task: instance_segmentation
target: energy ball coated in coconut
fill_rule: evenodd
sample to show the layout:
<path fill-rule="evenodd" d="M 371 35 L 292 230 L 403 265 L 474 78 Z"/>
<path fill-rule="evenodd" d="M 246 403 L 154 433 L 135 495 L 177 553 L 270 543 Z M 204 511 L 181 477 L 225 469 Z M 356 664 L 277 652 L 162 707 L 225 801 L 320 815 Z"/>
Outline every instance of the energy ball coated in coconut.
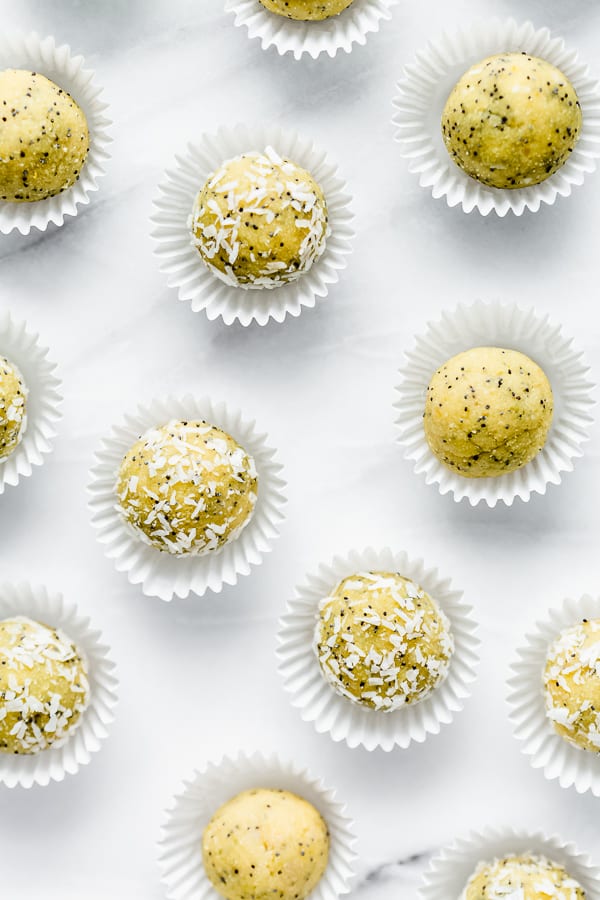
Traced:
<path fill-rule="evenodd" d="M 6 459 L 19 445 L 26 427 L 27 390 L 21 375 L 13 364 L 0 355 L 0 461 Z"/>
<path fill-rule="evenodd" d="M 309 173 L 292 162 L 282 158 L 270 147 L 263 153 L 248 153 L 227 161 L 208 179 L 195 201 L 191 222 L 194 244 L 208 268 L 220 279 L 233 286 L 247 289 L 274 288 L 295 281 L 308 271 L 324 251 L 328 232 L 327 206 L 322 189 Z"/>
<path fill-rule="evenodd" d="M 459 900 L 496 900 L 500 898 L 524 900 L 584 900 L 586 894 L 577 881 L 560 865 L 543 857 L 526 854 L 518 856 L 509 856 L 489 862 L 482 863 L 470 879 Z"/>
<path fill-rule="evenodd" d="M 327 866 L 329 850 L 329 835 L 327 825 L 315 807 L 300 797 L 287 791 L 270 789 L 253 789 L 239 794 L 220 808 L 205 828 L 202 839 L 202 853 L 205 872 L 217 892 L 230 900 L 304 900 L 313 890 L 321 878 Z"/>
<path fill-rule="evenodd" d="M 186 421 L 174 420 L 164 425 L 150 429 L 128 450 L 121 464 L 116 485 L 119 509 L 140 539 L 160 550 L 176 555 L 200 555 L 216 550 L 235 538 L 251 519 L 257 498 L 258 478 L 253 458 L 228 434 L 219 428 L 204 421 Z"/>
<path fill-rule="evenodd" d="M 315 647 L 322 673 L 334 690 L 351 701 L 373 709 L 387 712 L 424 700 L 446 677 L 454 647 L 449 621 L 434 599 L 412 581 L 396 573 L 382 572 L 364 572 L 344 578 L 321 603 L 315 635 Z"/>
<path fill-rule="evenodd" d="M 549 650 L 544 673 L 546 712 L 557 733 L 571 744 L 595 753 L 600 753 L 600 619 L 590 620 L 586 619 L 562 632 Z"/>
<path fill-rule="evenodd" d="M 28 202 L 41 200 L 57 195 L 70 187 L 78 180 L 89 150 L 89 134 L 85 115 L 69 93 L 43 75 L 24 70 L 9 69 L 0 72 L 0 200 L 12 202 Z"/>
<path fill-rule="evenodd" d="M 335 16 L 351 5 L 354 0 L 260 0 L 263 6 L 276 14 L 296 20 L 309 21 L 307 20 L 320 21 Z"/>
<path fill-rule="evenodd" d="M 60 744 L 73 732 L 89 702 L 89 688 L 86 663 L 76 645 L 61 631 L 24 617 L 17 617 L 0 621 L 0 752 L 14 754 L 34 754 Z"/>
<path fill-rule="evenodd" d="M 495 188 L 518 189 L 541 183 L 563 166 L 576 144 L 582 128 L 582 112 L 575 89 L 566 76 L 549 62 L 523 53 L 505 53 L 485 59 L 470 68 L 460 79 L 448 97 L 442 116 L 442 135 L 448 151 L 459 167 L 476 180 Z"/>
<path fill-rule="evenodd" d="M 553 417 L 553 397 L 550 384 L 544 372 L 535 362 L 519 351 L 493 347 L 477 347 L 454 356 L 436 371 L 428 385 L 424 414 L 424 430 L 430 449 L 445 466 L 468 478 L 496 477 L 516 470 L 530 462 L 544 447 Z"/>

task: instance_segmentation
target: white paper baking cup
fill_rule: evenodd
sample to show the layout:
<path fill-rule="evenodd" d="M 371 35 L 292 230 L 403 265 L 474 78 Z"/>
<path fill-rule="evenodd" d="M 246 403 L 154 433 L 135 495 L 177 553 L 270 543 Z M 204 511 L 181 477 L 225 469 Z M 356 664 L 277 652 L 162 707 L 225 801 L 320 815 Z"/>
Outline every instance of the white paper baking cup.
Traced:
<path fill-rule="evenodd" d="M 105 115 L 108 105 L 100 99 L 102 91 L 94 81 L 94 71 L 84 68 L 85 60 L 81 55 L 73 56 L 68 45 L 57 46 L 54 38 L 50 36 L 43 39 L 36 33 L 25 34 L 3 33 L 0 37 L 0 70 L 8 68 L 20 68 L 39 72 L 67 91 L 81 107 L 86 116 L 90 137 L 90 149 L 77 182 L 61 194 L 39 201 L 16 203 L 0 201 L 0 233 L 7 234 L 16 229 L 25 236 L 33 227 L 43 232 L 51 222 L 58 226 L 62 225 L 66 216 L 76 216 L 79 206 L 89 203 L 90 193 L 98 189 L 97 180 L 103 175 L 106 161 L 110 158 L 108 147 L 111 142 L 109 134 L 110 121 Z"/>
<path fill-rule="evenodd" d="M 502 217 L 510 211 L 519 217 L 527 209 L 536 213 L 542 204 L 553 204 L 558 196 L 569 197 L 574 187 L 582 184 L 586 175 L 594 171 L 600 154 L 600 88 L 586 65 L 580 61 L 577 52 L 566 48 L 562 39 L 553 37 L 547 28 L 536 30 L 530 21 L 518 25 L 514 20 L 502 21 L 494 19 L 474 23 L 453 34 L 443 34 L 438 40 L 430 42 L 404 70 L 393 101 L 396 112 L 392 120 L 402 156 L 409 160 L 409 170 L 418 175 L 421 186 L 430 189 L 434 198 L 444 198 L 450 207 L 461 205 L 465 213 L 476 209 L 484 216 L 493 211 Z M 482 184 L 469 176 L 453 161 L 444 144 L 441 129 L 442 112 L 451 90 L 462 75 L 475 63 L 491 55 L 511 51 L 523 51 L 544 59 L 558 67 L 573 83 L 579 98 L 583 115 L 582 131 L 576 147 L 563 167 L 541 184 L 514 190 L 493 188 Z"/>
<path fill-rule="evenodd" d="M 269 11 L 257 0 L 226 0 L 225 9 L 235 15 L 234 25 L 246 27 L 250 39 L 258 38 L 264 51 L 274 46 L 280 55 L 291 53 L 297 61 L 305 54 L 315 59 L 324 52 L 333 58 L 340 49 L 350 54 L 354 44 L 365 45 L 368 34 L 378 31 L 382 22 L 391 18 L 392 10 L 399 0 L 355 0 L 348 8 L 337 15 L 323 21 L 295 21 Z"/>
<path fill-rule="evenodd" d="M 395 553 L 389 549 L 378 551 L 369 548 L 361 552 L 354 550 L 343 557 L 337 556 L 328 564 L 322 564 L 296 592 L 279 624 L 278 649 L 279 669 L 293 706 L 300 708 L 303 721 L 312 722 L 319 733 L 328 733 L 334 741 L 344 741 L 352 748 L 361 746 L 370 751 L 379 748 L 389 752 L 396 747 L 407 748 L 412 741 L 423 742 L 429 734 L 438 734 L 442 726 L 451 722 L 455 713 L 462 709 L 476 675 L 478 639 L 475 634 L 477 627 L 471 616 L 471 608 L 463 602 L 462 592 L 452 589 L 450 581 L 441 577 L 436 569 L 427 569 L 422 560 L 412 560 L 404 553 Z M 430 695 L 420 702 L 392 712 L 382 712 L 355 704 L 340 695 L 324 680 L 314 648 L 314 637 L 320 603 L 343 578 L 358 572 L 371 570 L 392 571 L 412 579 L 436 600 L 450 621 L 455 647 L 447 677 Z"/>
<path fill-rule="evenodd" d="M 240 753 L 233 758 L 225 756 L 217 763 L 208 763 L 186 781 L 166 812 L 159 847 L 159 864 L 169 900 L 221 900 L 205 874 L 201 852 L 202 835 L 205 827 L 219 807 L 243 791 L 255 788 L 277 788 L 295 793 L 314 805 L 328 825 L 330 836 L 329 862 L 321 880 L 310 895 L 310 900 L 332 900 L 349 892 L 354 875 L 355 841 L 352 822 L 348 817 L 344 806 L 336 799 L 335 792 L 297 764 L 280 760 L 276 755 L 265 756 L 258 752 L 252 754 Z"/>
<path fill-rule="evenodd" d="M 591 862 L 588 856 L 578 851 L 574 845 L 565 843 L 558 836 L 547 836 L 539 832 L 529 832 L 512 828 L 493 828 L 489 827 L 479 832 L 473 832 L 466 837 L 457 840 L 438 854 L 432 861 L 424 877 L 424 883 L 420 890 L 421 900 L 461 900 L 465 886 L 479 864 L 509 855 L 527 853 L 543 856 L 563 866 L 583 887 L 587 900 L 600 900 L 600 868 Z"/>
<path fill-rule="evenodd" d="M 90 485 L 92 520 L 107 556 L 115 561 L 116 570 L 126 573 L 130 584 L 140 584 L 144 594 L 169 601 L 175 596 L 183 598 L 192 593 L 202 597 L 208 590 L 218 592 L 226 585 L 234 585 L 240 575 L 249 575 L 252 566 L 258 566 L 278 535 L 283 517 L 285 483 L 280 476 L 282 467 L 276 459 L 275 451 L 268 446 L 266 435 L 256 431 L 254 421 L 244 420 L 240 411 L 209 399 L 187 395 L 181 398 L 169 397 L 155 400 L 125 417 L 123 424 L 114 427 L 111 435 L 104 439 L 96 455 L 96 463 L 92 469 Z M 227 431 L 254 459 L 258 474 L 258 497 L 251 520 L 237 537 L 211 553 L 201 556 L 175 556 L 144 543 L 121 515 L 117 502 L 115 486 L 121 461 L 134 442 L 149 428 L 166 423 L 175 418 L 186 420 L 203 419 Z"/>
<path fill-rule="evenodd" d="M 76 725 L 64 741 L 34 755 L 12 755 L 0 753 L 0 783 L 12 788 L 18 785 L 27 788 L 37 785 L 45 786 L 51 781 L 62 781 L 67 774 L 75 774 L 80 767 L 90 762 L 92 754 L 98 751 L 114 718 L 114 708 L 117 701 L 115 667 L 109 656 L 109 650 L 101 641 L 101 633 L 92 627 L 89 619 L 82 616 L 74 605 L 67 603 L 59 593 L 50 592 L 44 587 L 24 583 L 10 584 L 5 583 L 0 586 L 0 620 L 17 616 L 24 616 L 52 627 L 60 628 L 81 650 L 87 662 L 90 691 L 89 704 Z"/>
<path fill-rule="evenodd" d="M 531 765 L 536 769 L 542 769 L 547 779 L 552 780 L 557 779 L 563 788 L 574 786 L 578 794 L 590 791 L 596 796 L 600 796 L 600 755 L 574 746 L 556 732 L 546 714 L 543 676 L 548 650 L 563 630 L 572 627 L 584 618 L 600 618 L 600 598 L 586 595 L 576 600 L 566 599 L 561 606 L 549 611 L 547 619 L 537 622 L 533 631 L 525 636 L 526 643 L 518 650 L 516 661 L 511 665 L 511 676 L 508 682 L 508 700 L 515 737 L 522 742 L 522 752 L 529 757 Z"/>
<path fill-rule="evenodd" d="M 397 399 L 394 405 L 400 442 L 406 458 L 413 461 L 415 473 L 424 475 L 427 484 L 437 484 L 441 494 L 452 493 L 456 502 L 466 498 L 472 506 L 484 501 L 493 508 L 499 501 L 511 506 L 516 496 L 527 502 L 532 493 L 544 494 L 549 484 L 560 484 L 563 473 L 573 470 L 574 460 L 582 455 L 582 446 L 589 438 L 594 385 L 587 378 L 589 369 L 581 352 L 573 348 L 572 339 L 564 337 L 559 326 L 531 308 L 523 309 L 514 304 L 478 302 L 469 306 L 461 305 L 427 325 L 425 332 L 417 337 L 413 349 L 405 353 L 405 361 L 399 372 L 400 381 L 396 389 Z M 519 470 L 492 478 L 467 478 L 445 467 L 433 454 L 426 441 L 423 423 L 427 387 L 435 371 L 450 358 L 460 352 L 477 346 L 498 346 L 523 352 L 544 370 L 550 382 L 554 397 L 554 417 L 545 446 L 533 460 Z"/>
<path fill-rule="evenodd" d="M 287 315 L 299 316 L 303 307 L 314 307 L 318 298 L 326 297 L 330 286 L 338 281 L 340 270 L 344 268 L 354 234 L 351 227 L 353 216 L 345 184 L 337 175 L 337 166 L 309 140 L 275 125 L 262 127 L 239 124 L 232 127 L 223 126 L 213 135 L 204 135 L 195 143 L 189 144 L 185 154 L 176 158 L 176 168 L 166 172 L 154 204 L 156 210 L 152 219 L 161 271 L 168 275 L 168 285 L 177 289 L 180 301 L 189 301 L 194 312 L 204 310 L 211 321 L 221 317 L 227 326 L 238 320 L 244 327 L 254 322 L 264 326 L 271 318 L 281 324 Z M 248 151 L 262 152 L 269 146 L 310 172 L 323 189 L 328 208 L 330 233 L 323 253 L 297 281 L 273 289 L 247 290 L 224 283 L 207 268 L 192 240 L 189 222 L 196 196 L 210 175 L 225 161 Z"/>
<path fill-rule="evenodd" d="M 21 478 L 32 474 L 33 467 L 41 465 L 52 448 L 52 442 L 56 434 L 55 427 L 61 416 L 59 408 L 62 401 L 60 393 L 61 383 L 55 374 L 56 365 L 48 359 L 48 349 L 39 343 L 38 335 L 27 331 L 25 323 L 14 321 L 8 311 L 0 312 L 0 354 L 16 366 L 22 376 L 27 392 L 26 419 L 20 442 L 12 453 L 0 462 L 0 495 L 7 485 L 16 485 Z"/>

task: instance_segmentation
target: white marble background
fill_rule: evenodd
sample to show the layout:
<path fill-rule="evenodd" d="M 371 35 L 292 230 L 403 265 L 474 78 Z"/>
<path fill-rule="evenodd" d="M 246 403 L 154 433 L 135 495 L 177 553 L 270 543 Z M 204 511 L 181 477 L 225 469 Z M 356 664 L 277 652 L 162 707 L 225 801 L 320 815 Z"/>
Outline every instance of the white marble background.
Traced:
<path fill-rule="evenodd" d="M 561 487 L 509 510 L 461 507 L 415 478 L 394 444 L 391 406 L 396 368 L 414 333 L 446 306 L 480 297 L 515 299 L 551 312 L 586 351 L 600 379 L 600 326 L 597 267 L 600 220 L 600 175 L 569 199 L 522 220 L 470 217 L 432 200 L 409 175 L 392 142 L 390 98 L 402 66 L 437 28 L 463 23 L 478 14 L 527 17 L 564 35 L 599 71 L 600 5 L 596 0 L 424 0 L 400 3 L 391 22 L 349 56 L 297 63 L 263 51 L 224 15 L 221 0 L 1 0 L 2 25 L 51 33 L 85 55 L 106 90 L 114 121 L 114 159 L 93 204 L 59 230 L 0 238 L 0 305 L 25 318 L 49 343 L 64 380 L 64 418 L 55 452 L 42 471 L 0 498 L 1 578 L 27 578 L 61 590 L 91 615 L 112 645 L 122 680 L 119 716 L 103 751 L 78 776 L 45 789 L 0 791 L 0 894 L 9 900 L 160 900 L 155 845 L 163 808 L 180 779 L 199 763 L 239 747 L 273 749 L 304 762 L 338 788 L 356 822 L 360 856 L 356 900 L 413 899 L 430 852 L 472 827 L 502 823 L 557 831 L 600 858 L 598 800 L 566 791 L 532 770 L 512 738 L 503 699 L 507 664 L 527 625 L 564 596 L 599 591 L 600 435 L 596 428 L 585 457 Z M 153 257 L 148 222 L 155 185 L 177 152 L 200 132 L 240 119 L 275 120 L 311 135 L 337 158 L 355 196 L 357 239 L 349 267 L 327 301 L 281 327 L 229 328 L 194 314 L 167 289 Z M 463 588 L 480 621 L 484 660 L 473 698 L 453 725 L 423 745 L 389 755 L 351 750 L 313 732 L 289 705 L 275 671 L 275 623 L 296 582 L 322 558 L 368 543 L 404 549 L 438 566 Z M 141 596 L 105 559 L 87 519 L 85 488 L 93 450 L 112 422 L 139 401 L 166 390 L 207 392 L 242 407 L 264 427 L 280 450 L 289 483 L 289 516 L 280 540 L 262 568 L 223 594 L 169 605 Z"/>

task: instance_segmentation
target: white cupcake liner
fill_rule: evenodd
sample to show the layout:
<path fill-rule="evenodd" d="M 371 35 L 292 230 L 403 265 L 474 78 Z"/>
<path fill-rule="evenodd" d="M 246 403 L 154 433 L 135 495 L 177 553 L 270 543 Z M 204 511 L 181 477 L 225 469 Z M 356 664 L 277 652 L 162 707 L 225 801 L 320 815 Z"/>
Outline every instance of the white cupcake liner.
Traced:
<path fill-rule="evenodd" d="M 492 508 L 500 501 L 510 506 L 517 496 L 526 502 L 533 493 L 545 494 L 548 484 L 560 484 L 563 473 L 573 470 L 574 460 L 582 455 L 582 446 L 589 438 L 594 385 L 587 379 L 588 367 L 581 352 L 573 348 L 572 339 L 563 337 L 560 326 L 551 322 L 546 314 L 539 314 L 533 308 L 523 309 L 514 304 L 490 303 L 479 301 L 471 305 L 460 305 L 428 324 L 425 332 L 417 337 L 414 348 L 405 353 L 406 360 L 399 372 L 401 379 L 397 387 L 396 422 L 400 432 L 398 439 L 406 458 L 413 461 L 415 473 L 424 475 L 427 484 L 437 484 L 441 494 L 452 493 L 457 502 L 466 497 L 472 506 L 484 501 Z M 533 460 L 519 470 L 493 478 L 467 478 L 445 467 L 434 455 L 426 441 L 423 423 L 427 387 L 435 371 L 450 358 L 460 352 L 478 346 L 496 346 L 520 351 L 534 360 L 547 374 L 554 396 L 554 417 L 545 446 Z"/>
<path fill-rule="evenodd" d="M 7 485 L 16 485 L 22 477 L 30 476 L 34 466 L 42 465 L 44 458 L 52 449 L 52 442 L 56 434 L 55 425 L 61 417 L 59 409 L 62 399 L 60 394 L 61 382 L 55 375 L 56 365 L 47 359 L 48 349 L 39 343 L 38 335 L 27 331 L 24 323 L 13 320 L 9 312 L 0 312 L 0 354 L 16 366 L 22 376 L 27 392 L 26 419 L 20 442 L 12 453 L 0 462 L 0 495 Z"/>
<path fill-rule="evenodd" d="M 103 175 L 106 161 L 110 158 L 108 147 L 111 142 L 109 134 L 110 121 L 105 114 L 108 107 L 100 98 L 102 91 L 94 82 L 94 71 L 84 68 L 85 60 L 81 55 L 73 56 L 68 45 L 57 46 L 54 38 L 50 36 L 43 39 L 36 33 L 24 34 L 0 33 L 0 70 L 8 68 L 20 68 L 39 72 L 67 91 L 81 107 L 86 116 L 90 137 L 90 149 L 77 182 L 63 193 L 47 199 L 31 202 L 13 203 L 0 201 L 0 233 L 7 234 L 16 229 L 25 236 L 34 228 L 43 231 L 52 223 L 59 226 L 63 224 L 65 216 L 76 216 L 79 206 L 89 203 L 90 193 L 98 189 L 97 180 Z"/>
<path fill-rule="evenodd" d="M 369 751 L 379 748 L 389 752 L 396 747 L 407 748 L 412 741 L 423 742 L 429 734 L 438 734 L 442 726 L 451 722 L 455 713 L 462 709 L 476 675 L 478 638 L 474 635 L 477 627 L 471 616 L 471 608 L 462 601 L 462 592 L 451 589 L 450 581 L 441 577 L 436 569 L 427 569 L 422 560 L 410 560 L 405 553 L 395 553 L 389 549 L 378 551 L 369 548 L 361 552 L 353 550 L 343 557 L 337 556 L 328 565 L 322 564 L 296 592 L 280 621 L 278 639 L 279 669 L 293 706 L 300 709 L 303 721 L 312 722 L 319 733 L 327 732 L 335 742 L 344 741 L 352 748 L 362 746 Z M 377 711 L 355 704 L 338 694 L 324 679 L 314 649 L 314 636 L 320 603 L 343 578 L 358 572 L 372 570 L 397 572 L 413 580 L 436 600 L 450 621 L 455 647 L 447 677 L 429 696 L 420 702 L 392 712 Z"/>
<path fill-rule="evenodd" d="M 333 900 L 349 891 L 354 876 L 355 846 L 353 824 L 346 814 L 345 807 L 336 799 L 335 792 L 297 764 L 283 761 L 274 755 L 266 756 L 257 752 L 252 754 L 240 753 L 233 758 L 225 756 L 217 763 L 208 763 L 195 773 L 176 796 L 166 813 L 159 846 L 159 864 L 169 900 L 222 900 L 206 876 L 202 862 L 201 845 L 203 830 L 219 807 L 243 791 L 255 788 L 273 788 L 287 790 L 302 797 L 315 806 L 328 825 L 330 836 L 330 849 L 328 865 L 320 881 L 310 895 L 310 900 Z"/>
<path fill-rule="evenodd" d="M 556 732 L 546 714 L 543 674 L 549 649 L 562 631 L 573 626 L 585 618 L 600 618 L 600 598 L 586 595 L 577 600 L 566 599 L 560 607 L 550 610 L 547 619 L 536 622 L 535 630 L 525 636 L 526 643 L 518 650 L 516 662 L 512 663 L 508 699 L 515 737 L 522 742 L 522 752 L 529 757 L 531 765 L 536 769 L 542 769 L 548 781 L 557 779 L 563 788 L 574 786 L 578 794 L 590 791 L 596 796 L 600 796 L 600 755 L 574 746 Z"/>
<path fill-rule="evenodd" d="M 439 853 L 432 861 L 424 877 L 424 883 L 420 890 L 421 900 L 461 900 L 465 886 L 480 863 L 515 854 L 530 853 L 544 857 L 564 867 L 572 877 L 578 881 L 585 891 L 586 900 L 600 900 L 600 868 L 591 862 L 588 856 L 578 851 L 572 843 L 564 843 L 558 836 L 547 836 L 540 832 L 530 832 L 509 827 L 503 828 L 488 827 L 479 832 L 473 832 L 464 838 L 458 839 Z"/>
<path fill-rule="evenodd" d="M 0 783 L 11 788 L 17 786 L 29 788 L 36 784 L 44 787 L 51 781 L 62 781 L 67 774 L 75 774 L 80 767 L 90 762 L 92 754 L 98 751 L 114 718 L 114 708 L 117 701 L 116 691 L 118 683 L 114 673 L 115 667 L 109 656 L 109 650 L 101 641 L 101 633 L 92 627 L 89 619 L 82 616 L 75 606 L 66 602 L 61 594 L 50 592 L 44 587 L 32 586 L 26 583 L 8 584 L 0 584 L 0 620 L 17 616 L 24 616 L 52 627 L 60 628 L 81 650 L 87 660 L 90 689 L 90 702 L 70 735 L 58 746 L 54 746 L 33 755 L 13 755 L 0 753 Z"/>
<path fill-rule="evenodd" d="M 275 460 L 275 451 L 266 444 L 266 435 L 256 432 L 254 421 L 244 420 L 240 411 L 209 399 L 187 395 L 181 398 L 169 397 L 154 400 L 125 417 L 123 424 L 114 427 L 111 436 L 104 439 L 96 457 L 90 485 L 92 520 L 107 556 L 115 561 L 116 570 L 126 573 L 130 584 L 140 584 L 144 594 L 169 601 L 175 596 L 183 598 L 191 593 L 202 596 L 209 590 L 215 593 L 221 591 L 224 585 L 234 585 L 240 575 L 249 575 L 252 566 L 258 565 L 278 534 L 284 516 L 282 508 L 286 501 L 284 493 L 285 483 L 280 476 L 283 467 Z M 187 420 L 203 419 L 227 431 L 254 459 L 258 474 L 258 497 L 251 520 L 238 536 L 217 550 L 202 556 L 175 556 L 144 543 L 123 518 L 118 508 L 115 486 L 121 461 L 134 442 L 149 428 L 166 423 L 175 418 Z"/>
<path fill-rule="evenodd" d="M 587 65 L 580 61 L 577 52 L 566 48 L 562 39 L 553 37 L 547 28 L 536 30 L 530 21 L 518 25 L 514 20 L 502 21 L 493 19 L 477 22 L 451 35 L 445 34 L 428 44 L 404 70 L 393 104 L 396 110 L 393 120 L 396 141 L 400 144 L 402 156 L 410 160 L 409 170 L 418 175 L 421 186 L 430 189 L 434 198 L 444 198 L 450 207 L 461 205 L 467 214 L 476 208 L 483 216 L 495 211 L 501 217 L 511 212 L 520 217 L 526 209 L 536 213 L 542 204 L 553 204 L 558 196 L 569 197 L 574 187 L 582 184 L 586 175 L 594 171 L 600 152 L 600 91 L 597 81 L 590 75 Z M 541 184 L 514 190 L 492 188 L 477 182 L 456 165 L 444 145 L 441 129 L 442 112 L 449 94 L 460 77 L 475 63 L 491 55 L 510 51 L 523 51 L 542 58 L 558 67 L 571 80 L 578 94 L 583 114 L 583 128 L 576 147 L 563 167 Z"/>
<path fill-rule="evenodd" d="M 337 166 L 309 140 L 277 126 L 254 126 L 239 124 L 233 127 L 223 126 L 213 135 L 203 135 L 195 144 L 189 144 L 185 155 L 176 158 L 176 168 L 167 172 L 154 205 L 156 209 L 152 219 L 161 271 L 168 275 L 168 286 L 177 288 L 180 301 L 190 301 L 193 311 L 205 310 L 210 321 L 221 317 L 227 326 L 238 320 L 244 327 L 254 322 L 264 326 L 271 318 L 281 324 L 287 315 L 299 316 L 303 307 L 314 307 L 318 298 L 326 297 L 330 286 L 338 281 L 339 271 L 345 267 L 354 234 L 351 227 L 353 215 L 349 207 L 351 200 L 344 183 L 337 175 Z M 206 180 L 224 161 L 249 151 L 263 152 L 268 146 L 310 172 L 323 190 L 328 206 L 330 233 L 323 253 L 297 281 L 276 288 L 250 291 L 224 283 L 207 268 L 192 240 L 189 223 L 195 199 Z"/>
<path fill-rule="evenodd" d="M 348 8 L 337 15 L 323 21 L 295 21 L 269 11 L 257 0 L 226 0 L 225 10 L 234 14 L 236 26 L 246 28 L 250 39 L 258 38 L 264 51 L 274 46 L 280 55 L 292 53 L 296 61 L 306 54 L 315 59 L 324 52 L 333 58 L 340 49 L 350 54 L 354 44 L 364 45 L 369 34 L 378 31 L 382 22 L 391 18 L 392 10 L 399 0 L 355 0 Z"/>

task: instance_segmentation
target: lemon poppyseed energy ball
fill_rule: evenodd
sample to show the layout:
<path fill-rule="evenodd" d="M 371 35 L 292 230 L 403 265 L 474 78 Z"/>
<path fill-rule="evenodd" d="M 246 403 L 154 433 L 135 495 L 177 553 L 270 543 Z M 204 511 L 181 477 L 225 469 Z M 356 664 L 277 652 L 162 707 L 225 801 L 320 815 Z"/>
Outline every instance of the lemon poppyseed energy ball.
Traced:
<path fill-rule="evenodd" d="M 562 632 L 549 650 L 544 673 L 546 712 L 558 734 L 572 744 L 589 751 L 600 753 L 600 619 L 590 620 L 586 619 Z"/>
<path fill-rule="evenodd" d="M 217 892 L 230 900 L 304 900 L 320 880 L 327 866 L 329 849 L 329 836 L 327 826 L 318 811 L 307 801 L 287 791 L 268 789 L 253 789 L 239 794 L 219 809 L 205 828 L 202 839 L 202 854 L 206 874 Z"/>
<path fill-rule="evenodd" d="M 484 60 L 471 67 L 460 79 L 449 96 L 442 115 L 443 139 L 452 158 L 471 177 L 491 187 L 514 189 L 537 184 L 548 178 L 565 163 L 576 144 L 582 127 L 582 112 L 574 87 L 561 71 L 547 61 L 522 53 L 505 53 Z"/>
<path fill-rule="evenodd" d="M 562 866 L 541 856 L 524 855 L 520 856 L 509 856 L 480 865 L 469 881 L 459 900 L 496 900 L 500 898 L 524 900 L 584 900 L 586 895 L 583 889 L 567 872 Z"/>
<path fill-rule="evenodd" d="M 316 651 L 323 675 L 334 690 L 351 701 L 373 709 L 388 712 L 425 699 L 446 677 L 454 647 L 449 621 L 436 602 L 415 583 L 397 573 L 381 572 L 364 572 L 344 578 L 321 603 L 316 630 Z"/>
<path fill-rule="evenodd" d="M 263 153 L 248 153 L 227 161 L 209 178 L 196 199 L 192 216 L 193 241 L 205 263 L 215 275 L 230 285 L 247 289 L 272 288 L 294 281 L 307 272 L 324 251 L 328 231 L 326 202 L 322 190 L 309 173 L 288 160 L 282 158 L 270 147 Z"/>
<path fill-rule="evenodd" d="M 39 201 L 58 194 L 70 187 L 78 180 L 89 149 L 89 135 L 85 115 L 73 98 L 63 89 L 39 73 L 10 69 L 0 72 L 0 200 L 12 202 Z"/>
<path fill-rule="evenodd" d="M 351 5 L 354 0 L 260 0 L 263 6 L 274 13 L 296 20 L 323 20 L 338 14 Z"/>
<path fill-rule="evenodd" d="M 472 478 L 501 476 L 525 465 L 537 455 L 545 444 L 553 416 L 553 395 L 548 379 L 540 367 L 528 357 L 517 351 L 493 347 L 477 347 L 461 353 L 447 361 L 433 376 L 427 390 L 424 418 L 425 435 L 432 452 L 444 465 L 466 477 Z"/>
<path fill-rule="evenodd" d="M 17 617 L 0 621 L 0 752 L 14 754 L 33 754 L 60 744 L 73 732 L 89 702 L 89 688 L 86 664 L 79 649 L 63 632 L 24 617 Z"/>
<path fill-rule="evenodd" d="M 0 355 L 0 461 L 7 458 L 19 444 L 25 431 L 26 424 L 27 390 L 22 377 L 14 365 Z"/>
<path fill-rule="evenodd" d="M 254 461 L 232 437 L 219 428 L 204 421 L 185 421 L 173 420 L 165 425 L 148 430 L 129 450 L 121 463 L 116 486 L 120 511 L 140 539 L 161 550 L 176 555 L 203 554 L 216 550 L 235 538 L 251 519 L 257 497 L 257 474 Z"/>

